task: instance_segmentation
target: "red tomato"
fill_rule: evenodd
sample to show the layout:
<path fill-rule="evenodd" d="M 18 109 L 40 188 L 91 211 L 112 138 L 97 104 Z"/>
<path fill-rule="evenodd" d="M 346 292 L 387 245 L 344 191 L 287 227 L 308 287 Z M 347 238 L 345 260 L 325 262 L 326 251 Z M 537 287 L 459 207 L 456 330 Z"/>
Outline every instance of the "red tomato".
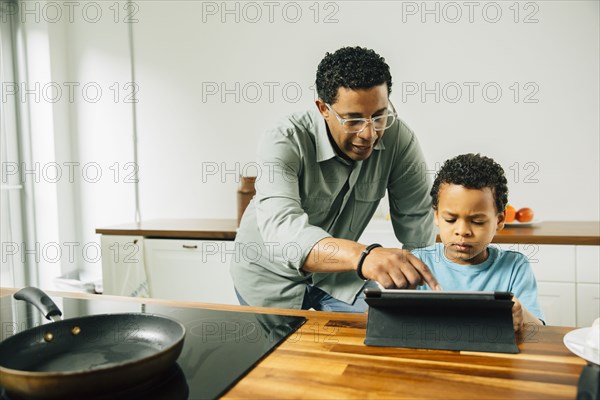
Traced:
<path fill-rule="evenodd" d="M 520 208 L 516 213 L 516 218 L 519 222 L 523 222 L 523 223 L 532 221 L 534 216 L 534 211 L 530 208 Z"/>

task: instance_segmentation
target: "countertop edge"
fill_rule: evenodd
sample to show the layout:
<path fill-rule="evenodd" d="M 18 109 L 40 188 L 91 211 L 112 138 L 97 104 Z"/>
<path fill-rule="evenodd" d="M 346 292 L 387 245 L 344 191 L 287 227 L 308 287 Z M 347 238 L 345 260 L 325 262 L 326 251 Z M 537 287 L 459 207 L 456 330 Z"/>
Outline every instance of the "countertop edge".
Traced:
<path fill-rule="evenodd" d="M 237 229 L 237 221 L 232 219 L 184 219 L 182 220 L 152 220 L 143 222 L 139 224 L 129 224 L 95 229 L 96 234 L 107 235 L 140 236 L 151 238 L 182 239 L 235 240 Z M 497 233 L 491 243 L 506 244 L 526 244 L 569 245 L 600 246 L 600 221 L 546 221 L 538 224 L 534 227 L 508 227 Z M 386 222 L 385 226 L 381 225 L 379 220 L 375 222 L 377 232 L 383 232 L 389 229 L 392 233 L 391 222 L 383 220 L 380 222 Z M 439 234 L 435 240 L 440 241 Z"/>

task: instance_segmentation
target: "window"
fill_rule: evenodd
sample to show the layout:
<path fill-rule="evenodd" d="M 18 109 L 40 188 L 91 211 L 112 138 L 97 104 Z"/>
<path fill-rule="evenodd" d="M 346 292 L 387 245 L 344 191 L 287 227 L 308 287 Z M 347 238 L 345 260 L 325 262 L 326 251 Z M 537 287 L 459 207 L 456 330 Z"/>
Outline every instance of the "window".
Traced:
<path fill-rule="evenodd" d="M 11 287 L 19 287 L 28 284 L 35 284 L 36 280 L 27 279 L 34 276 L 29 273 L 36 266 L 28 266 L 24 255 L 25 246 L 24 215 L 24 187 L 21 182 L 20 165 L 20 153 L 23 149 L 19 139 L 19 131 L 18 114 L 20 110 L 18 95 L 14 92 L 17 86 L 16 55 L 16 21 L 14 13 L 16 2 L 1 0 L 0 5 L 0 17 L 3 21 L 0 25 L 0 80 L 2 84 L 2 100 L 0 106 L 0 163 L 1 167 L 0 196 L 0 229 L 1 251 L 0 286 Z"/>

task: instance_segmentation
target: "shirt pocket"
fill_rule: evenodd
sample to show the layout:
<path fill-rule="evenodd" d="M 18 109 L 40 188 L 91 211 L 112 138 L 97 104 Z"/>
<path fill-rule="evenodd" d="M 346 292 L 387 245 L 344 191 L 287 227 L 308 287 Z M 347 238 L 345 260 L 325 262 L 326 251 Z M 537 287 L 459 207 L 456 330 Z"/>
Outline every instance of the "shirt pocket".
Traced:
<path fill-rule="evenodd" d="M 385 181 L 380 180 L 377 181 L 357 183 L 354 188 L 354 206 L 351 224 L 351 231 L 357 233 L 362 232 L 369 222 L 372 216 L 375 212 L 381 199 L 385 196 L 386 186 Z"/>

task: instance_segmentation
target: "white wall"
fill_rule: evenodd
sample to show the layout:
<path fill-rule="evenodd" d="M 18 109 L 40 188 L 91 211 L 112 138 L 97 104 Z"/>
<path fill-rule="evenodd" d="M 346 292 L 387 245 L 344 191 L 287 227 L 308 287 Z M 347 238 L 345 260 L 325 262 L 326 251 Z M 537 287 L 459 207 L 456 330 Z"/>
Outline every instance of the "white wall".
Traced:
<path fill-rule="evenodd" d="M 483 3 L 473 9 L 473 23 L 469 22 L 468 7 L 461 6 L 462 20 L 450 24 L 456 10 L 438 2 L 322 2 L 316 24 L 314 2 L 289 3 L 285 13 L 283 3 L 274 10 L 270 24 L 267 6 L 261 6 L 262 18 L 254 24 L 257 8 L 234 2 L 227 3 L 227 9 L 240 11 L 224 15 L 222 2 L 141 2 L 138 23 L 134 24 L 136 60 L 140 90 L 140 164 L 143 217 L 235 217 L 236 175 L 227 173 L 254 160 L 254 150 L 261 132 L 285 113 L 312 106 L 315 68 L 326 51 L 333 51 L 343 45 L 362 45 L 376 49 L 391 64 L 394 80 L 393 100 L 401 115 L 418 134 L 432 170 L 446 159 L 463 152 L 480 152 L 498 159 L 509 175 L 512 204 L 533 207 L 541 220 L 595 220 L 599 219 L 598 94 L 598 2 L 537 2 L 519 6 L 518 24 L 514 22 L 516 9 L 509 2 Z M 219 164 L 219 174 L 203 176 L 201 168 L 212 169 L 212 163 Z M 423 3 L 430 11 L 439 6 L 440 23 L 435 23 L 435 14 L 423 14 Z M 422 88 L 434 89 L 439 82 L 438 101 L 433 93 L 421 98 Z M 285 22 L 295 17 L 296 4 L 303 13 L 298 23 Z M 486 22 L 495 18 L 496 5 L 503 13 L 498 23 Z M 337 23 L 323 23 L 324 17 L 332 13 Z M 302 88 L 302 96 L 296 103 L 294 87 Z M 494 103 L 495 87 L 503 90 L 498 101 Z M 462 90 L 462 98 L 455 102 L 457 86 Z M 232 91 L 222 97 L 221 84 Z M 256 101 L 256 87 L 262 88 L 262 96 Z M 468 84 L 475 89 L 471 103 Z M 281 88 L 291 84 L 287 97 Z M 275 88 L 271 99 L 267 82 Z M 536 23 L 521 22 L 527 17 Z"/>
<path fill-rule="evenodd" d="M 284 114 L 313 106 L 315 68 L 325 53 L 346 45 L 359 45 L 373 48 L 388 60 L 394 79 L 392 99 L 402 118 L 417 132 L 432 172 L 446 159 L 463 152 L 479 152 L 494 158 L 505 167 L 510 181 L 510 202 L 517 207 L 532 206 L 539 220 L 599 220 L 599 210 L 599 7 L 596 1 L 479 2 L 392 2 L 388 1 L 270 2 L 133 1 L 135 68 L 138 86 L 139 166 L 142 218 L 235 218 L 237 172 L 252 172 L 256 144 L 262 132 Z M 99 241 L 93 230 L 98 227 L 134 221 L 133 185 L 125 179 L 132 170 L 124 164 L 133 160 L 131 107 L 125 87 L 131 81 L 125 3 L 117 10 L 114 2 L 81 2 L 72 20 L 60 19 L 66 34 L 50 37 L 50 55 L 64 58 L 61 79 L 100 86 L 103 96 L 95 103 L 78 91 L 75 101 L 69 102 L 71 161 L 101 166 L 102 179 L 91 184 L 91 175 L 73 182 L 74 218 L 82 243 Z M 103 10 L 100 18 L 93 13 L 98 4 Z M 100 265 L 81 260 L 81 264 L 94 268 Z M 216 166 L 215 176 L 206 174 Z M 503 92 L 495 100 L 497 87 Z M 223 13 L 224 3 L 231 13 Z M 463 90 L 458 99 L 456 89 Z"/>

